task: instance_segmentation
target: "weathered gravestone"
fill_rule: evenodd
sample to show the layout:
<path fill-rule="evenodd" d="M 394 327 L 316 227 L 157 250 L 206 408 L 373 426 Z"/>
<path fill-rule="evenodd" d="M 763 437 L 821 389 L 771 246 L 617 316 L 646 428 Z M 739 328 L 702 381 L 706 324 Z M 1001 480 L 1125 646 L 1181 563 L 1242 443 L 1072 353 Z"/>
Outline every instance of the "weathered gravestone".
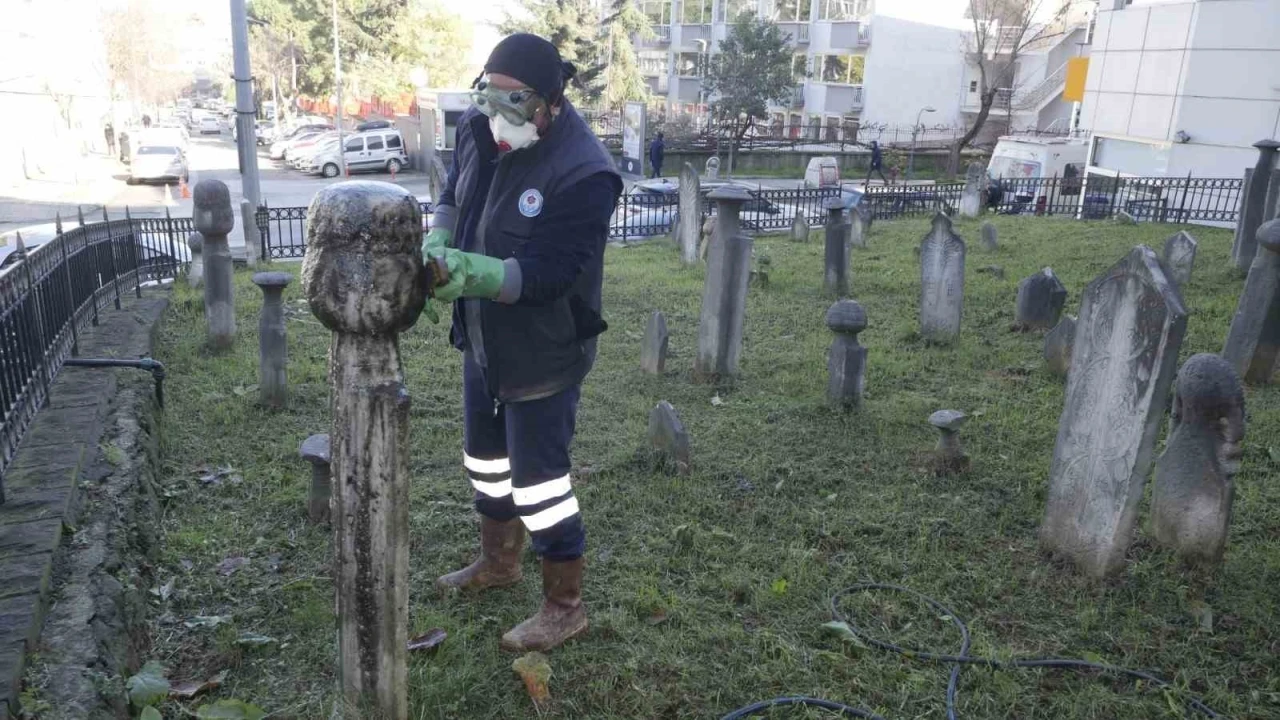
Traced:
<path fill-rule="evenodd" d="M 827 326 L 835 335 L 828 357 L 828 371 L 829 377 L 827 393 L 828 400 L 835 405 L 847 407 L 860 405 L 863 397 L 867 350 L 859 344 L 857 335 L 867 326 L 867 317 L 861 305 L 854 300 L 838 300 L 828 310 L 825 317 Z"/>
<path fill-rule="evenodd" d="M 234 227 L 234 217 L 227 186 L 219 180 L 205 179 L 196 184 L 193 193 L 193 225 L 203 238 L 204 280 L 204 302 L 209 344 L 216 351 L 228 350 L 233 344 L 236 332 L 232 259 L 227 235 Z"/>
<path fill-rule="evenodd" d="M 327 433 L 310 435 L 300 446 L 299 453 L 302 459 L 311 465 L 312 471 L 308 497 L 308 519 L 315 524 L 327 523 L 330 519 L 330 505 L 332 490 L 331 472 L 330 437 Z"/>
<path fill-rule="evenodd" d="M 929 421 L 940 433 L 939 441 L 935 450 L 934 467 L 936 474 L 943 475 L 961 472 L 969 468 L 970 459 L 960 445 L 958 432 L 969 416 L 960 411 L 943 409 L 930 414 Z"/>
<path fill-rule="evenodd" d="M 996 227 L 990 221 L 984 221 L 981 226 L 981 243 L 984 250 L 989 251 L 994 251 L 998 249 L 998 235 Z"/>
<path fill-rule="evenodd" d="M 718 175 L 720 167 L 720 159 L 716 156 L 712 156 L 707 159 L 704 169 L 706 177 L 709 179 L 718 179 Z"/>
<path fill-rule="evenodd" d="M 1185 231 L 1181 231 L 1167 239 L 1163 247 L 1162 258 L 1173 280 L 1182 288 L 1190 281 L 1198 248 L 1198 243 L 1192 236 Z"/>
<path fill-rule="evenodd" d="M 651 315 L 647 325 L 643 340 L 640 364 L 643 373 L 655 375 L 661 375 L 664 371 L 669 339 L 665 317 L 662 312 L 655 310 Z"/>
<path fill-rule="evenodd" d="M 1221 560 L 1228 534 L 1234 494 L 1233 476 L 1239 469 L 1245 427 L 1244 396 L 1240 380 L 1230 364 L 1213 354 L 1196 354 L 1179 369 L 1171 421 L 1172 429 L 1165 452 L 1156 463 L 1153 493 L 1152 526 L 1156 539 L 1189 561 L 1211 565 Z"/>
<path fill-rule="evenodd" d="M 197 232 L 193 232 L 188 236 L 187 243 L 192 255 L 187 276 L 188 285 L 193 288 L 200 288 L 203 284 L 204 271 L 203 252 L 203 236 Z"/>
<path fill-rule="evenodd" d="M 1070 559 L 1087 575 L 1100 578 L 1120 569 L 1136 520 L 1159 426 L 1169 394 L 1186 325 L 1186 311 L 1177 290 L 1152 249 L 1140 245 L 1084 290 L 1060 423 L 1050 473 L 1047 506 L 1040 537 L 1047 549 Z"/>
<path fill-rule="evenodd" d="M 1122 209 L 1116 212 L 1115 217 L 1116 222 L 1121 225 L 1137 225 L 1137 219 L 1130 213 L 1126 210 Z"/>
<path fill-rule="evenodd" d="M 398 186 L 379 182 L 343 182 L 320 189 L 308 209 L 308 246 L 301 274 L 311 311 L 333 333 L 329 355 L 332 424 L 333 524 L 340 680 L 345 703 L 372 716 L 396 720 L 408 718 L 406 654 L 409 574 L 409 396 L 404 380 L 397 336 L 414 325 L 427 299 L 421 252 L 421 215 L 416 197 Z"/>
<path fill-rule="evenodd" d="M 851 209 L 849 213 L 850 229 L 850 246 L 864 249 L 869 246 L 869 233 L 872 223 L 873 217 L 869 208 L 861 203 Z"/>
<path fill-rule="evenodd" d="M 850 224 L 844 221 L 842 204 L 838 199 L 832 198 L 823 202 L 828 214 L 825 228 L 824 247 L 824 292 L 840 297 L 847 296 L 849 292 L 849 236 Z"/>
<path fill-rule="evenodd" d="M 714 238 L 714 231 L 716 223 L 716 216 L 709 216 L 703 222 L 700 228 L 701 234 L 699 249 L 699 259 L 704 262 L 706 261 L 710 247 Z"/>
<path fill-rule="evenodd" d="M 1046 268 L 1020 281 L 1016 298 L 1015 329 L 1024 330 L 1050 329 L 1058 323 L 1067 297 L 1067 290 L 1050 268 Z"/>
<path fill-rule="evenodd" d="M 965 184 L 962 190 L 959 207 L 959 212 L 961 216 L 969 218 L 977 218 L 982 211 L 982 199 L 986 175 L 985 167 L 980 163 L 971 161 L 966 170 Z"/>
<path fill-rule="evenodd" d="M 665 400 L 659 402 L 650 413 L 648 425 L 648 436 L 652 447 L 660 453 L 666 461 L 671 463 L 679 474 L 688 475 L 691 469 L 691 453 L 688 433 L 672 405 Z"/>
<path fill-rule="evenodd" d="M 738 186 L 726 185 L 712 191 L 707 197 L 717 203 L 716 223 L 709 256 L 700 317 L 695 376 L 705 381 L 737 376 L 741 352 L 746 298 L 751 269 L 753 239 L 741 232 L 739 215 L 742 204 L 751 199 L 750 193 Z"/>
<path fill-rule="evenodd" d="M 808 242 L 810 230 L 809 225 L 802 209 L 797 209 L 793 221 L 791 228 L 790 235 L 792 241 L 801 243 Z"/>
<path fill-rule="evenodd" d="M 1280 218 L 1262 224 L 1257 234 L 1258 249 L 1236 308 L 1222 355 L 1249 384 L 1269 383 L 1280 364 Z"/>
<path fill-rule="evenodd" d="M 1263 224 L 1257 232 L 1258 249 L 1239 300 L 1221 355 L 1246 382 L 1253 384 L 1270 383 L 1280 352 L 1280 218 Z"/>
<path fill-rule="evenodd" d="M 1051 373 L 1057 376 L 1064 377 L 1069 373 L 1076 329 L 1076 318 L 1067 314 L 1046 335 L 1044 341 L 1043 356 Z"/>
<path fill-rule="evenodd" d="M 698 260 L 700 220 L 702 216 L 702 202 L 699 177 L 692 165 L 687 162 L 682 167 L 679 180 L 679 198 L 677 240 L 679 245 L 681 261 L 686 265 L 694 265 Z"/>
<path fill-rule="evenodd" d="M 1256 165 L 1246 175 L 1232 251 L 1232 261 L 1237 271 L 1243 274 L 1249 272 L 1257 251 L 1257 232 L 1260 226 L 1271 218 L 1265 216 L 1268 194 L 1277 160 L 1277 151 L 1280 147 L 1280 142 L 1268 138 L 1253 144 L 1260 151 Z"/>
<path fill-rule="evenodd" d="M 944 344 L 954 342 L 959 335 L 963 305 L 964 283 L 964 272 L 966 249 L 964 241 L 953 232 L 950 218 L 938 212 L 932 221 L 932 228 L 921 244 L 921 288 L 920 317 L 921 335 L 926 342 Z"/>
<path fill-rule="evenodd" d="M 253 274 L 252 281 L 262 289 L 264 297 L 259 326 L 259 382 L 260 400 L 265 406 L 278 408 L 285 404 L 288 392 L 287 379 L 287 338 L 282 295 L 284 290 L 292 280 L 292 276 L 284 272 L 261 272 Z"/>

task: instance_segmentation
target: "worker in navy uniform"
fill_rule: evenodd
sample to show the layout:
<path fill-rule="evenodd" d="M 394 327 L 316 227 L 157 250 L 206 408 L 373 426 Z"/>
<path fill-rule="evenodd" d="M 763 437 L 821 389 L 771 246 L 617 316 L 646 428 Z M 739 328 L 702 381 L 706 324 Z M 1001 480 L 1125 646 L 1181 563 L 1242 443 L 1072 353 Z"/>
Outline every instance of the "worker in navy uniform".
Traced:
<path fill-rule="evenodd" d="M 464 469 L 475 492 L 475 507 L 480 517 L 480 556 L 472 565 L 437 579 L 440 587 L 477 590 L 510 585 L 522 580 L 521 555 L 526 530 L 541 561 L 543 601 L 540 611 L 502 636 L 502 648 L 517 651 L 553 648 L 587 629 L 587 619 L 581 598 L 586 527 L 571 485 L 570 451 L 581 384 L 595 361 L 597 336 L 607 328 L 600 313 L 604 250 L 611 216 L 623 186 L 610 155 L 563 93 L 575 70 L 546 39 L 523 33 L 506 37 L 494 48 L 471 92 L 472 106 L 459 120 L 451 169 L 422 250 L 440 270 L 433 298 L 453 304 L 452 343 L 463 352 Z"/>

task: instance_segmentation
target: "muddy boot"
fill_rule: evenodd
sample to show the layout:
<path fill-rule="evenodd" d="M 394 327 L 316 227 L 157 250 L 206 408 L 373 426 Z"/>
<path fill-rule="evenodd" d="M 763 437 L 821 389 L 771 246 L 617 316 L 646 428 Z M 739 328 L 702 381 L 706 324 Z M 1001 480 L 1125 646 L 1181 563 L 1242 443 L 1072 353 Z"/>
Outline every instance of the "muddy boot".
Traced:
<path fill-rule="evenodd" d="M 581 602 L 583 559 L 579 558 L 571 561 L 555 562 L 543 558 L 542 567 L 544 602 L 537 614 L 517 626 L 503 636 L 501 646 L 504 650 L 520 652 L 551 649 L 586 630 L 588 625 L 585 610 Z"/>
<path fill-rule="evenodd" d="M 436 586 L 441 589 L 481 590 L 487 588 L 508 586 L 516 583 L 522 579 L 520 556 L 523 545 L 525 530 L 522 523 L 518 518 L 502 522 L 481 515 L 481 554 L 479 559 L 464 569 L 442 576 L 436 580 Z"/>

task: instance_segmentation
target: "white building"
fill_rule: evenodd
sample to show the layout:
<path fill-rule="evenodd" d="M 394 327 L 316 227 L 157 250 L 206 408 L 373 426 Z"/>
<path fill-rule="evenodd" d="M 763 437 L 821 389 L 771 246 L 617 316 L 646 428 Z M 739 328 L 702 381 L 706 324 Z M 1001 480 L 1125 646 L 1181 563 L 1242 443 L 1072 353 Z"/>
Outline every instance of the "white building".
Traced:
<path fill-rule="evenodd" d="M 1240 177 L 1244 168 L 1253 166 L 1258 154 L 1251 146 L 1257 140 L 1280 137 L 1280 3 L 1276 0 L 1103 0 L 1098 12 L 1080 125 L 1092 131 L 1091 172 L 1143 176 Z"/>
<path fill-rule="evenodd" d="M 671 112 L 696 113 L 708 104 L 700 75 L 739 14 L 750 10 L 776 23 L 793 44 L 796 86 L 790 101 L 770 108 L 770 126 L 793 135 L 828 136 L 856 123 L 864 127 L 909 128 L 917 124 L 956 128 L 972 120 L 979 108 L 977 65 L 972 50 L 972 24 L 964 15 L 968 0 L 639 0 L 640 9 L 652 20 L 653 37 L 637 40 L 639 63 L 654 97 Z M 992 137 L 1011 129 L 1067 130 L 1072 107 L 1059 99 L 1064 84 L 1066 59 L 1080 52 L 1086 36 L 1086 23 L 1078 22 L 1027 50 L 1017 67 L 1017 79 L 993 109 L 988 125 Z"/>

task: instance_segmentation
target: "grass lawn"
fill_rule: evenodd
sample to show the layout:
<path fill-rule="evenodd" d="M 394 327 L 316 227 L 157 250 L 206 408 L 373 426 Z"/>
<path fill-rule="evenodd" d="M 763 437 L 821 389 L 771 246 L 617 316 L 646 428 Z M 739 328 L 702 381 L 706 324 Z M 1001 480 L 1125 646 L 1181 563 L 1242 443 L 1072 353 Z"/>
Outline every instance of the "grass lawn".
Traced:
<path fill-rule="evenodd" d="M 919 266 L 911 251 L 929 227 L 926 219 L 875 224 L 868 249 L 854 252 L 852 287 L 869 316 L 867 394 L 862 411 L 845 414 L 824 404 L 826 330 L 820 229 L 808 245 L 773 236 L 756 242 L 772 258 L 771 285 L 749 291 L 741 378 L 730 388 L 690 382 L 704 270 L 682 268 L 671 245 L 659 243 L 607 251 L 605 314 L 612 328 L 601 339 L 598 365 L 585 384 L 575 446 L 576 488 L 588 526 L 588 635 L 551 654 L 553 703 L 541 714 L 562 718 L 716 718 L 753 701 L 784 694 L 815 695 L 874 710 L 890 718 L 943 718 L 947 668 L 847 644 L 822 632 L 832 593 L 860 580 L 902 584 L 936 597 L 969 622 L 975 654 L 1001 657 L 1068 656 L 1151 670 L 1236 718 L 1280 717 L 1280 440 L 1280 387 L 1248 390 L 1249 427 L 1224 567 L 1209 577 L 1185 570 L 1140 529 L 1124 571 L 1113 583 L 1093 584 L 1038 552 L 1037 537 L 1065 383 L 1044 370 L 1041 335 L 1011 333 L 1017 280 L 1049 265 L 1069 288 L 1068 311 L 1075 314 L 1084 285 L 1140 242 L 1156 248 L 1179 227 L 997 217 L 1001 250 L 983 253 L 976 221 L 956 222 L 969 250 L 962 338 L 955 348 L 926 347 L 917 337 Z M 261 293 L 242 272 L 236 278 L 240 329 L 234 353 L 214 358 L 203 349 L 203 315 L 194 292 L 177 289 L 157 353 L 170 372 L 163 435 L 167 504 L 160 583 L 175 581 L 171 597 L 156 603 L 153 656 L 184 681 L 231 669 L 220 695 L 256 703 L 280 718 L 326 718 L 336 691 L 329 532 L 307 524 L 304 505 L 310 470 L 296 456 L 302 438 L 328 429 L 327 332 L 310 316 L 297 282 L 288 289 L 291 402 L 286 411 L 268 412 L 256 405 L 257 316 Z M 400 339 L 412 402 L 411 629 L 442 627 L 450 636 L 435 654 L 410 658 L 412 717 L 450 719 L 535 717 L 535 711 L 497 642 L 502 632 L 537 609 L 540 583 L 530 554 L 523 585 L 474 597 L 440 597 L 433 578 L 470 560 L 477 545 L 477 523 L 461 465 L 460 357 L 446 342 L 447 329 L 424 321 Z M 970 669 L 961 675 L 961 717 L 1073 719 L 1181 717 L 1178 697 L 1094 674 Z M 1231 232 L 1191 227 L 1201 251 L 1186 297 L 1191 314 L 1181 356 L 1220 350 L 1243 282 L 1228 273 Z M 953 653 L 960 640 L 948 620 L 900 596 L 851 597 L 845 612 L 896 642 Z M 646 448 L 647 414 L 663 398 L 673 403 L 691 432 L 695 469 L 689 478 L 663 474 Z M 973 416 L 960 435 L 974 463 L 964 475 L 936 479 L 927 468 L 938 433 L 925 419 L 939 408 L 961 409 Z M 665 377 L 638 373 L 641 333 L 652 309 L 664 310 L 673 338 Z M 201 483 L 201 466 L 234 467 L 220 483 Z M 216 628 L 185 626 L 193 616 L 229 616 Z M 769 718 L 832 717 L 822 711 L 779 710 Z M 236 643 L 243 632 L 276 639 L 263 647 Z M 231 556 L 250 559 L 227 576 L 216 567 Z M 1004 280 L 976 271 L 989 263 L 1004 266 Z"/>

